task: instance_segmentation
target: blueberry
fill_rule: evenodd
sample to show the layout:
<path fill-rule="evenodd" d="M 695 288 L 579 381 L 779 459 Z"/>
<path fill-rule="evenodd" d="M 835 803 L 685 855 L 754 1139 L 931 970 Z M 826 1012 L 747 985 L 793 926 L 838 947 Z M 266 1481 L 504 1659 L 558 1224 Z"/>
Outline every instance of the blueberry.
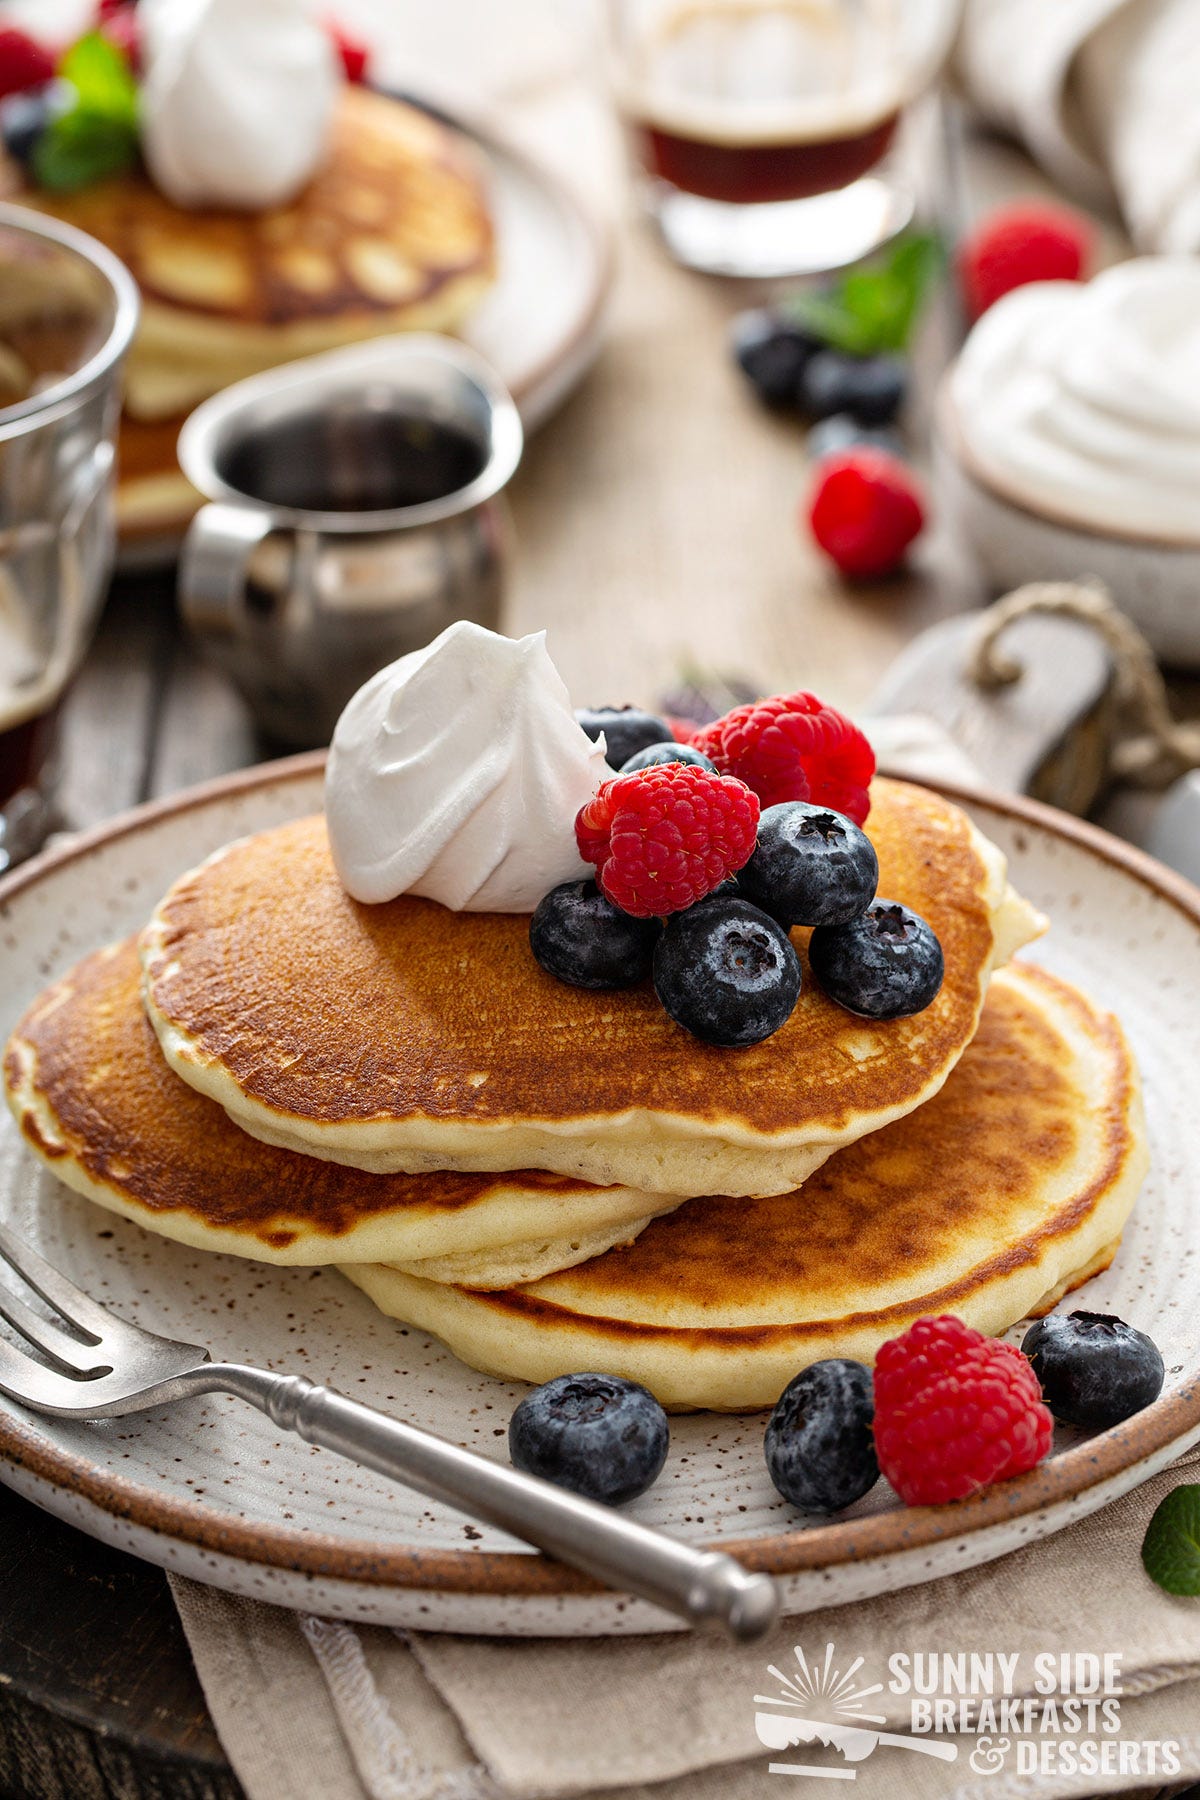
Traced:
<path fill-rule="evenodd" d="M 919 1012 L 931 1003 L 943 983 L 944 961 L 940 942 L 927 922 L 901 904 L 878 898 L 860 917 L 840 925 L 817 927 L 810 940 L 809 959 L 813 978 L 834 1001 L 853 1012 L 877 1019 L 893 1019 Z"/>
<path fill-rule="evenodd" d="M 669 1425 L 662 1407 L 644 1387 L 622 1378 L 595 1373 L 558 1376 L 530 1393 L 515 1409 L 509 1424 L 509 1449 L 513 1466 L 597 1501 L 617 1504 L 637 1497 L 653 1484 L 665 1463 L 669 1442 Z"/>
<path fill-rule="evenodd" d="M 742 1046 L 759 1042 L 779 1029 L 791 1015 L 802 987 L 799 959 L 784 929 L 764 912 L 742 898 L 713 895 L 669 919 L 653 955 L 654 987 L 665 1009 L 674 1021 L 705 1042 L 726 1046 Z"/>
<path fill-rule="evenodd" d="M 824 349 L 810 359 L 805 368 L 801 385 L 800 403 L 808 418 L 819 420 L 835 414 L 848 413 L 865 425 L 885 425 L 894 420 L 904 400 L 907 382 L 906 365 L 902 357 L 887 355 L 856 357 L 831 349 Z"/>
<path fill-rule="evenodd" d="M 62 83 L 52 82 L 40 87 L 13 92 L 0 101 L 0 144 L 15 161 L 27 166 L 46 127 L 74 102 L 73 91 Z"/>
<path fill-rule="evenodd" d="M 535 910 L 530 923 L 530 948 L 540 966 L 559 980 L 575 986 L 592 989 L 624 988 L 640 982 L 650 974 L 654 947 L 661 930 L 659 921 L 633 918 L 609 903 L 592 879 L 561 884 L 546 895 Z"/>
<path fill-rule="evenodd" d="M 819 1361 L 804 1369 L 790 1382 L 771 1414 L 764 1437 L 764 1454 L 772 1482 L 785 1499 L 805 1511 L 834 1512 L 850 1505 L 873 1487 L 880 1475 L 873 1438 L 873 1381 L 870 1369 L 860 1362 L 841 1358 Z"/>
<path fill-rule="evenodd" d="M 664 764 L 681 763 L 716 772 L 716 765 L 704 754 L 689 745 L 670 741 L 652 745 L 632 756 L 622 767 L 621 772 L 626 773 Z"/>
<path fill-rule="evenodd" d="M 874 898 L 878 879 L 878 859 L 870 841 L 855 823 L 838 812 L 805 802 L 786 802 L 769 807 L 761 815 L 756 849 L 739 874 L 739 885 L 747 897 L 772 915 L 782 925 L 830 926 L 847 922 L 862 914 Z"/>
<path fill-rule="evenodd" d="M 879 449 L 901 460 L 907 460 L 906 448 L 899 434 L 888 427 L 864 425 L 850 413 L 840 412 L 826 417 L 813 426 L 808 435 L 806 448 L 809 461 L 815 464 L 825 459 L 859 447 Z"/>
<path fill-rule="evenodd" d="M 1066 1316 L 1051 1314 L 1034 1324 L 1021 1345 L 1040 1381 L 1046 1403 L 1055 1418 L 1069 1424 L 1100 1429 L 1115 1425 L 1147 1406 L 1157 1398 L 1165 1381 L 1162 1355 L 1150 1337 L 1112 1315 L 1078 1311 Z"/>
<path fill-rule="evenodd" d="M 603 731 L 606 739 L 606 761 L 613 769 L 619 771 L 629 759 L 639 751 L 672 740 L 672 732 L 664 719 L 634 707 L 615 708 L 577 709 L 576 719 L 587 736 L 596 741 Z"/>
<path fill-rule="evenodd" d="M 807 362 L 821 349 L 821 340 L 769 309 L 760 309 L 737 314 L 730 328 L 730 349 L 735 359 L 761 400 L 771 406 L 793 406 L 797 404 L 802 379 Z"/>

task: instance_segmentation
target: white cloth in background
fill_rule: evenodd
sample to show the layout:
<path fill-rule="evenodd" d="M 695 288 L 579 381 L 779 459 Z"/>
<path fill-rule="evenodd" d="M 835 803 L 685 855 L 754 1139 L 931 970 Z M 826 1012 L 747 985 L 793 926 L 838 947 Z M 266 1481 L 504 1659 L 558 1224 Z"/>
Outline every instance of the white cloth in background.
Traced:
<path fill-rule="evenodd" d="M 959 73 L 972 100 L 989 119 L 1017 136 L 1056 181 L 1077 198 L 1093 203 L 1114 196 L 1136 246 L 1142 251 L 1200 252 L 1200 0 L 967 0 L 957 59 Z"/>

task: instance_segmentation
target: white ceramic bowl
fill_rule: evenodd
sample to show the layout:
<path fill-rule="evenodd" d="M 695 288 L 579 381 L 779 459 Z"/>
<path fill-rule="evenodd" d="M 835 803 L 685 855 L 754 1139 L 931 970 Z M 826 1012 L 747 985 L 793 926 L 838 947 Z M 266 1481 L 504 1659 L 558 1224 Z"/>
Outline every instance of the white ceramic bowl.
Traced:
<path fill-rule="evenodd" d="M 968 449 L 947 378 L 942 385 L 935 410 L 933 457 L 935 490 L 944 520 L 971 553 L 988 585 L 999 594 L 1032 581 L 1070 581 L 1096 576 L 1109 587 L 1118 606 L 1141 630 L 1162 662 L 1175 667 L 1200 671 L 1200 495 L 1195 539 L 1191 542 L 1097 530 L 1048 509 L 1036 508 L 983 475 Z"/>

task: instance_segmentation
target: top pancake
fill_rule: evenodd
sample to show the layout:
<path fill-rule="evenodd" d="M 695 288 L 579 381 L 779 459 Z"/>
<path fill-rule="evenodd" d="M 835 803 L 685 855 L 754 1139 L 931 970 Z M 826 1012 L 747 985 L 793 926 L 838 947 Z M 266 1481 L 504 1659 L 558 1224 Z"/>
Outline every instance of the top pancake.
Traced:
<path fill-rule="evenodd" d="M 926 1313 L 951 1312 L 990 1335 L 1049 1305 L 1111 1259 L 1148 1164 L 1137 1070 L 1118 1023 L 1074 988 L 1039 969 L 1017 962 L 992 982 L 978 1033 L 941 1091 L 926 1107 L 838 1153 L 795 1194 L 757 1199 L 695 1198 L 647 1227 L 633 1244 L 527 1286 L 493 1294 L 433 1284 L 387 1268 L 345 1269 L 385 1311 L 435 1334 L 471 1366 L 537 1383 L 577 1369 L 595 1369 L 642 1382 L 667 1406 L 730 1409 L 772 1405 L 799 1367 L 826 1356 L 872 1361 L 880 1345 Z"/>
<path fill-rule="evenodd" d="M 566 987 L 542 971 L 530 954 L 525 917 L 455 912 L 408 897 L 378 907 L 358 904 L 340 887 L 320 816 L 291 823 L 231 845 L 174 884 L 141 938 L 146 1005 L 167 1059 L 184 1080 L 221 1102 L 243 1128 L 272 1142 L 369 1169 L 537 1167 L 666 1195 L 781 1193 L 798 1187 L 833 1150 L 912 1110 L 936 1092 L 974 1034 L 991 969 L 1036 933 L 1042 921 L 1008 888 L 1003 859 L 957 807 L 926 789 L 879 780 L 868 828 L 880 859 L 882 895 L 905 902 L 931 921 L 944 947 L 947 979 L 931 1007 L 911 1018 L 882 1023 L 859 1019 L 833 1004 L 809 980 L 790 1022 L 762 1044 L 732 1051 L 702 1044 L 671 1022 L 648 984 L 614 994 Z"/>
<path fill-rule="evenodd" d="M 91 184 L 72 194 L 51 194 L 25 183 L 17 166 L 0 156 L 0 195 L 52 214 L 96 237 L 127 263 L 143 295 L 143 316 L 126 371 L 126 411 L 136 419 L 153 420 L 180 414 L 219 388 L 265 368 L 363 337 L 401 329 L 454 330 L 491 280 L 494 237 L 480 170 L 467 140 L 415 108 L 360 87 L 347 85 L 339 96 L 326 159 L 312 180 L 288 206 L 257 212 L 177 208 L 140 170 Z"/>

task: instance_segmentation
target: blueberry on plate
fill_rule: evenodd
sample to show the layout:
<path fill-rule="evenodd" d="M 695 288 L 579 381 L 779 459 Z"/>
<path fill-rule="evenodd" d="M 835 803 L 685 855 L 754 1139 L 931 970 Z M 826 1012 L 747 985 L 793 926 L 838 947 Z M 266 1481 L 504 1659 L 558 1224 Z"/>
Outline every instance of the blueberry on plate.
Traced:
<path fill-rule="evenodd" d="M 689 745 L 671 741 L 652 745 L 638 752 L 622 765 L 621 774 L 664 764 L 681 763 L 699 767 L 715 773 L 716 765 L 703 753 Z"/>
<path fill-rule="evenodd" d="M 771 406 L 795 406 L 798 402 L 801 382 L 807 362 L 822 348 L 821 340 L 770 309 L 756 309 L 736 315 L 730 329 L 730 348 L 734 358 L 762 401 Z"/>
<path fill-rule="evenodd" d="M 880 1474 L 873 1437 L 873 1381 L 870 1369 L 858 1361 L 837 1358 L 819 1361 L 802 1370 L 789 1384 L 771 1414 L 764 1436 L 764 1453 L 771 1480 L 781 1495 L 803 1511 L 834 1512 L 849 1506 L 874 1486 Z"/>
<path fill-rule="evenodd" d="M 805 367 L 801 385 L 800 404 L 809 419 L 820 420 L 835 414 L 848 413 L 864 425 L 887 425 L 895 419 L 904 400 L 907 382 L 907 369 L 903 358 L 895 355 L 853 356 L 831 349 L 824 349 L 810 359 Z"/>
<path fill-rule="evenodd" d="M 789 1019 L 801 991 L 800 962 L 787 934 L 775 920 L 742 897 L 708 896 L 691 908 L 670 916 L 653 954 L 653 980 L 658 997 L 672 1019 L 701 1040 L 732 1048 L 756 1043 L 776 1032 Z"/>
<path fill-rule="evenodd" d="M 848 1010 L 874 1019 L 889 1020 L 922 1011 L 936 997 L 944 978 L 944 959 L 939 939 L 925 920 L 899 903 L 877 898 L 861 916 L 841 925 L 822 926 L 813 931 L 808 949 L 812 976 L 829 997 Z"/>
<path fill-rule="evenodd" d="M 847 922 L 862 914 L 874 898 L 878 880 L 878 860 L 872 843 L 854 822 L 836 811 L 807 802 L 784 802 L 764 809 L 760 819 L 756 849 L 737 877 L 745 896 L 771 914 L 782 925 L 828 926 Z"/>
<path fill-rule="evenodd" d="M 814 464 L 853 449 L 864 447 L 878 449 L 901 460 L 907 460 L 907 450 L 899 433 L 889 427 L 864 425 L 850 413 L 835 413 L 814 424 L 808 435 L 806 448 L 809 461 Z"/>
<path fill-rule="evenodd" d="M 509 1453 L 514 1467 L 600 1502 L 619 1504 L 646 1492 L 662 1470 L 669 1447 L 669 1425 L 662 1406 L 644 1387 L 624 1379 L 597 1373 L 558 1376 L 527 1395 L 514 1410 L 509 1427 Z"/>
<path fill-rule="evenodd" d="M 1151 1338 L 1115 1316 L 1078 1310 L 1066 1316 L 1051 1313 L 1033 1325 L 1021 1344 L 1042 1386 L 1045 1402 L 1056 1420 L 1097 1430 L 1115 1425 L 1151 1404 L 1159 1396 L 1164 1380 L 1163 1358 Z"/>
<path fill-rule="evenodd" d="M 650 975 L 654 947 L 662 928 L 657 920 L 633 918 L 610 903 L 593 880 L 584 879 L 555 886 L 537 906 L 530 922 L 530 948 L 539 965 L 562 982 L 587 989 L 612 989 L 632 986 Z"/>
<path fill-rule="evenodd" d="M 620 771 L 628 760 L 639 751 L 672 740 L 672 732 L 664 719 L 632 706 L 621 708 L 577 709 L 575 718 L 587 736 L 595 741 L 603 731 L 606 739 L 606 761 L 615 770 Z"/>

